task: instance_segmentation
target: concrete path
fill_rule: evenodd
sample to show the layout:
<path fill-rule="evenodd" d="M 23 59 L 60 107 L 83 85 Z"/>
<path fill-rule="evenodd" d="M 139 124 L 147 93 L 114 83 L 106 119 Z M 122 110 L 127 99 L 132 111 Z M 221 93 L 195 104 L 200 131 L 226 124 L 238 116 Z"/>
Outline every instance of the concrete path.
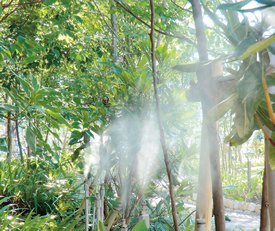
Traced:
<path fill-rule="evenodd" d="M 240 230 L 235 228 L 239 226 L 242 230 L 247 231 L 255 230 L 259 230 L 260 224 L 260 216 L 249 214 L 241 214 L 233 212 L 225 211 L 225 213 L 231 220 L 229 223 L 227 220 L 226 224 L 227 230 Z"/>
<path fill-rule="evenodd" d="M 226 215 L 231 219 L 230 223 L 228 220 L 226 223 L 226 230 L 229 231 L 238 231 L 242 230 L 246 231 L 259 230 L 260 224 L 260 216 L 256 215 L 248 214 L 242 214 L 230 211 L 225 211 L 225 215 Z M 195 206 L 194 204 L 184 203 L 184 205 L 191 208 L 195 208 Z"/>

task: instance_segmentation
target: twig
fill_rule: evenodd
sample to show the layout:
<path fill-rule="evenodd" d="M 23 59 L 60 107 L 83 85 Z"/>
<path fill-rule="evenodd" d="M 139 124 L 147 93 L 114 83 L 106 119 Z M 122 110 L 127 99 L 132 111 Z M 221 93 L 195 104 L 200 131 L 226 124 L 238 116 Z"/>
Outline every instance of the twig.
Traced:
<path fill-rule="evenodd" d="M 15 120 L 15 124 L 17 139 L 18 146 L 19 148 L 19 152 L 21 160 L 21 164 L 24 165 L 24 159 L 22 150 L 22 146 L 21 145 L 19 132 L 18 125 L 19 127 L 18 122 L 18 120 Z"/>
<path fill-rule="evenodd" d="M 29 19 L 33 11 L 33 6 L 31 10 L 31 11 L 24 22 L 17 28 L 17 30 L 11 33 L 5 37 L 3 38 L 6 39 L 10 37 L 10 36 L 18 32 L 26 23 Z"/>
<path fill-rule="evenodd" d="M 9 120 L 11 120 L 15 121 L 17 119 L 14 119 L 8 116 L 6 116 L 2 114 L 0 114 L 0 117 L 3 117 Z"/>
<path fill-rule="evenodd" d="M 152 70 L 153 78 L 154 92 L 156 103 L 156 113 L 157 115 L 160 134 L 160 140 L 163 152 L 168 178 L 169 184 L 169 190 L 171 201 L 172 213 L 174 225 L 174 230 L 177 231 L 179 230 L 177 219 L 175 200 L 174 196 L 173 187 L 173 182 L 172 177 L 171 168 L 168 156 L 168 154 L 165 142 L 164 134 L 164 130 L 162 122 L 162 118 L 161 118 L 159 98 L 157 85 L 156 66 L 155 50 L 154 33 L 154 14 L 155 16 L 154 8 L 154 4 L 153 0 L 150 0 L 151 14 L 151 29 L 150 36 L 151 44 Z"/>
<path fill-rule="evenodd" d="M 196 47 L 197 47 L 197 44 L 190 39 L 183 35 L 175 35 L 168 33 L 165 32 L 161 30 L 157 29 L 154 27 L 153 29 L 159 33 L 165 35 L 169 36 L 170 37 L 176 38 L 184 40 L 189 43 Z M 117 0 L 113 0 L 126 11 L 134 17 L 145 25 L 149 28 L 151 28 L 151 26 L 139 17 L 136 15 L 130 10 L 126 7 L 120 2 Z"/>
<path fill-rule="evenodd" d="M 180 227 L 193 213 L 197 211 L 195 210 L 191 212 L 179 225 Z"/>
<path fill-rule="evenodd" d="M 182 7 L 172 0 L 170 1 L 176 6 L 182 10 L 187 11 L 190 13 L 191 13 L 193 12 L 189 10 Z"/>

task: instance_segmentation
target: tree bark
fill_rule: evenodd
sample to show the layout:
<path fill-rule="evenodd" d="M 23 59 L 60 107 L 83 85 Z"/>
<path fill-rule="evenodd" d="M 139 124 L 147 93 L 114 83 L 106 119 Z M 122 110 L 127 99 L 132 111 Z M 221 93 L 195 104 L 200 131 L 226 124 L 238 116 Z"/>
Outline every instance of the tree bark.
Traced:
<path fill-rule="evenodd" d="M 269 142 L 266 138 L 265 141 L 265 163 L 263 181 L 262 195 L 261 212 L 260 227 L 260 231 L 268 231 L 269 229 L 269 216 L 268 212 L 269 208 L 268 195 L 268 187 L 267 176 L 266 169 L 267 171 L 268 158 L 268 154 Z"/>
<path fill-rule="evenodd" d="M 207 123 L 205 120 L 207 114 L 209 110 L 214 104 L 213 90 L 215 92 L 215 85 L 212 76 L 211 69 L 210 67 L 206 67 L 197 72 L 198 83 L 202 86 L 203 91 L 200 92 L 202 101 L 203 121 L 204 126 L 206 126 L 206 132 L 202 133 L 202 135 L 207 134 L 207 136 L 202 136 L 202 139 L 208 140 L 204 142 L 209 144 L 204 147 L 204 151 L 209 153 L 210 163 L 210 169 L 212 181 L 212 187 L 214 207 L 215 223 L 216 231 L 225 230 L 225 221 L 223 199 L 222 185 L 220 169 L 220 161 L 219 152 L 218 135 L 216 123 Z M 201 7 L 199 0 L 190 0 L 192 7 L 193 15 L 195 23 L 197 40 L 198 40 L 198 50 L 200 61 L 208 61 L 207 43 L 206 34 L 205 36 Z M 207 223 L 207 230 L 210 230 L 209 217 L 209 208 L 205 207 L 203 208 L 199 208 L 203 211 L 197 211 L 197 218 L 205 218 Z M 203 196 L 205 200 L 210 199 L 208 194 L 210 191 L 211 183 L 208 183 L 204 189 L 205 193 L 199 192 Z M 205 172 L 201 171 L 200 174 L 204 174 L 204 177 L 200 177 L 199 180 L 207 177 L 206 173 L 209 174 L 209 170 L 205 167 Z M 197 201 L 197 208 L 202 207 L 198 204 L 202 201 Z M 199 217 L 201 212 L 205 217 Z M 207 179 L 207 182 L 211 182 L 211 179 Z M 205 182 L 199 181 L 199 185 Z"/>
<path fill-rule="evenodd" d="M 12 138 L 11 125 L 11 121 L 12 120 L 8 119 L 6 121 L 6 127 L 7 143 L 7 158 L 8 162 L 10 162 L 12 157 Z M 11 117 L 11 113 L 9 111 L 8 113 L 8 117 Z"/>
<path fill-rule="evenodd" d="M 165 142 L 164 131 L 161 115 L 160 108 L 160 103 L 157 85 L 156 66 L 155 50 L 154 31 L 154 4 L 153 0 L 150 0 L 151 14 L 151 30 L 150 34 L 151 46 L 152 70 L 153 78 L 154 92 L 156 103 L 156 112 L 158 120 L 158 123 L 160 135 L 160 140 L 164 157 L 168 178 L 169 184 L 169 190 L 171 201 L 172 212 L 174 225 L 174 230 L 177 231 L 179 230 L 177 219 L 176 207 L 175 202 L 173 187 L 172 173 L 167 150 Z"/>
<path fill-rule="evenodd" d="M 113 13 L 111 15 L 112 31 L 113 29 L 112 38 L 113 36 L 112 40 L 112 44 L 113 54 L 115 61 L 117 58 L 118 53 L 117 46 L 117 22 L 116 15 L 117 14 Z M 112 0 L 112 3 L 111 10 L 115 10 L 114 4 L 116 3 Z"/>

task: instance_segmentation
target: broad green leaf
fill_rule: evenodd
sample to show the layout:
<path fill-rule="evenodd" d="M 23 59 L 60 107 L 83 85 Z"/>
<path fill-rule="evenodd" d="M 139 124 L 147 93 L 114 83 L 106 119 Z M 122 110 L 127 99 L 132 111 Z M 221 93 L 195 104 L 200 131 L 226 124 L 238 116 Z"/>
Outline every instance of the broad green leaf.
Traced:
<path fill-rule="evenodd" d="M 25 37 L 24 37 L 20 35 L 18 36 L 17 37 L 17 41 L 18 45 L 24 45 L 25 41 Z"/>
<path fill-rule="evenodd" d="M 261 67 L 260 63 L 256 62 L 252 64 L 251 64 L 246 71 L 243 78 L 239 81 L 238 85 L 238 89 L 237 91 L 239 96 L 241 100 L 243 100 L 248 97 L 254 94 L 260 89 L 262 88 L 262 84 L 261 73 L 262 75 Z"/>
<path fill-rule="evenodd" d="M 239 59 L 239 60 L 243 60 L 244 59 L 250 55 L 255 53 L 261 51 L 269 46 L 274 42 L 275 42 L 275 34 L 272 35 L 268 38 L 259 42 L 256 43 L 250 46 L 245 52 Z"/>
<path fill-rule="evenodd" d="M 204 62 L 200 62 L 189 64 L 177 65 L 173 67 L 173 69 L 183 72 L 185 72 L 190 73 L 195 72 L 212 63 L 214 61 L 202 61 Z"/>
<path fill-rule="evenodd" d="M 239 186 L 235 185 L 227 185 L 222 187 L 223 191 L 225 189 L 235 189 Z"/>
<path fill-rule="evenodd" d="M 238 97 L 238 96 L 237 92 L 226 99 L 216 105 L 212 108 L 211 108 L 207 114 L 207 121 L 212 122 L 219 120 L 234 104 L 236 101 Z"/>
<path fill-rule="evenodd" d="M 35 91 L 37 91 L 39 88 L 40 87 L 38 82 L 34 75 L 31 75 L 32 81 L 32 85 Z"/>
<path fill-rule="evenodd" d="M 30 148 L 35 152 L 36 150 L 36 136 L 32 129 L 31 130 L 30 126 L 27 127 L 26 136 L 26 140 Z"/>
<path fill-rule="evenodd" d="M 10 92 L 7 88 L 3 88 L 3 91 L 12 99 L 15 104 L 20 105 L 20 103 L 18 103 L 18 98 L 19 100 L 18 94 L 14 94 L 14 92 Z M 26 100 L 25 103 L 26 105 L 23 106 L 25 107 L 27 104 Z"/>
<path fill-rule="evenodd" d="M 0 54 L 5 57 L 7 58 L 5 59 L 8 59 L 12 64 L 16 64 L 15 63 L 12 57 L 10 52 L 6 47 L 0 46 Z"/>
<path fill-rule="evenodd" d="M 30 97 L 31 93 L 32 95 L 34 90 L 33 88 L 30 83 L 29 83 L 20 76 L 16 74 L 15 75 L 18 80 L 19 80 L 22 85 L 22 86 L 26 92 Z"/>
<path fill-rule="evenodd" d="M 148 228 L 146 227 L 145 220 L 141 220 L 137 225 L 136 224 L 132 230 L 133 231 L 148 231 Z"/>
<path fill-rule="evenodd" d="M 275 148 L 270 142 L 268 153 L 268 159 L 270 166 L 272 170 L 275 170 Z M 271 139 L 274 140 L 275 140 L 275 132 L 272 132 L 271 135 Z"/>
<path fill-rule="evenodd" d="M 29 57 L 25 59 L 24 58 L 23 64 L 25 64 L 26 65 L 35 61 L 36 57 L 32 56 L 30 57 Z"/>
<path fill-rule="evenodd" d="M 244 143 L 250 138 L 253 133 L 252 130 L 247 134 L 247 135 L 241 138 L 240 137 L 238 134 L 239 133 L 235 133 L 230 139 L 230 146 L 238 146 Z"/>
<path fill-rule="evenodd" d="M 46 112 L 61 123 L 66 125 L 66 126 L 70 127 L 70 125 L 64 117 L 62 117 L 60 113 L 57 113 L 53 111 L 51 111 L 47 109 L 45 109 Z"/>
<path fill-rule="evenodd" d="M 9 104 L 3 103 L 5 104 L 0 104 L 0 110 L 3 110 L 9 112 L 9 111 L 13 111 L 18 112 L 19 110 L 20 109 L 16 106 Z"/>
<path fill-rule="evenodd" d="M 140 61 L 137 67 L 137 69 L 142 69 L 146 64 L 148 60 L 147 56 L 144 56 Z"/>
<path fill-rule="evenodd" d="M 105 228 L 102 222 L 99 220 L 98 223 L 98 231 L 105 231 Z"/>
<path fill-rule="evenodd" d="M 244 6 L 250 2 L 252 0 L 245 0 L 245 1 L 234 3 L 222 4 L 218 6 L 218 9 L 223 10 L 241 10 L 243 6 Z"/>
<path fill-rule="evenodd" d="M 239 43 L 235 49 L 234 54 L 235 58 L 238 59 L 239 59 L 250 46 L 256 43 L 256 38 L 253 36 L 249 36 L 243 40 Z"/>
<path fill-rule="evenodd" d="M 227 194 L 224 196 L 229 197 L 238 201 L 244 201 L 244 199 L 236 195 L 232 194 Z"/>
<path fill-rule="evenodd" d="M 264 4 L 270 6 L 274 6 L 275 5 L 275 1 L 273 0 L 255 0 L 259 3 Z"/>

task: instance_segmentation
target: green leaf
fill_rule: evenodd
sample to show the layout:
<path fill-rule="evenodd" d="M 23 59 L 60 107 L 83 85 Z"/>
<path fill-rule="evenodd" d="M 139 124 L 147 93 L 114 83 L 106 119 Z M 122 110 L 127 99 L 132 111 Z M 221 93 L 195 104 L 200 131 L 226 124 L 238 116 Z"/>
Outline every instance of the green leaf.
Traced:
<path fill-rule="evenodd" d="M 0 54 L 1 54 L 5 57 L 13 64 L 15 64 L 15 63 L 12 57 L 10 52 L 6 47 L 2 46 L 0 46 Z"/>
<path fill-rule="evenodd" d="M 3 103 L 5 104 L 0 104 L 0 110 L 3 110 L 9 112 L 9 111 L 13 111 L 18 112 L 19 110 L 19 108 L 18 107 L 13 105 L 7 104 Z"/>
<path fill-rule="evenodd" d="M 148 228 L 146 227 L 145 220 L 141 220 L 137 225 L 136 224 L 132 230 L 133 231 L 148 231 Z"/>
<path fill-rule="evenodd" d="M 245 1 L 234 3 L 222 4 L 217 7 L 218 9 L 223 10 L 242 10 L 240 9 L 251 1 L 252 0 L 245 0 Z"/>
<path fill-rule="evenodd" d="M 256 62 L 252 64 L 251 64 L 245 72 L 244 76 L 239 82 L 237 91 L 239 96 L 241 100 L 243 100 L 248 97 L 255 94 L 259 89 L 262 89 L 262 81 L 261 76 L 262 74 L 261 67 L 260 63 Z"/>
<path fill-rule="evenodd" d="M 201 61 L 203 62 L 199 62 L 190 64 L 177 65 L 173 67 L 173 69 L 183 72 L 185 72 L 190 73 L 195 72 L 199 70 L 213 62 L 214 61 Z"/>
<path fill-rule="evenodd" d="M 247 135 L 241 138 L 240 137 L 238 134 L 239 133 L 235 133 L 233 136 L 232 138 L 231 136 L 230 142 L 230 146 L 238 146 L 244 143 L 250 138 L 253 133 L 253 131 L 251 131 L 247 134 L 245 134 Z"/>
<path fill-rule="evenodd" d="M 275 170 L 275 148 L 271 143 L 269 146 L 268 154 L 268 158 L 269 164 L 272 170 Z M 271 139 L 274 140 L 275 140 L 275 132 L 272 132 L 271 135 Z"/>
<path fill-rule="evenodd" d="M 238 59 L 239 59 L 250 46 L 256 43 L 256 38 L 253 36 L 249 36 L 243 40 L 239 43 L 235 49 L 234 54 L 235 58 Z"/>
<path fill-rule="evenodd" d="M 22 86 L 26 92 L 29 96 L 32 94 L 34 89 L 33 88 L 30 83 L 29 83 L 20 76 L 15 73 L 14 73 L 16 77 L 20 82 L 22 85 Z"/>
<path fill-rule="evenodd" d="M 98 231 L 105 231 L 105 228 L 102 222 L 99 220 L 98 223 Z"/>
<path fill-rule="evenodd" d="M 65 118 L 60 115 L 60 113 L 58 113 L 51 111 L 47 109 L 45 109 L 46 112 L 61 123 L 66 125 L 66 126 L 70 127 L 70 125 Z"/>
<path fill-rule="evenodd" d="M 250 46 L 245 52 L 239 59 L 239 60 L 243 60 L 244 59 L 250 55 L 255 53 L 261 51 L 272 44 L 274 41 L 275 43 L 275 34 L 272 35 L 268 38 L 259 42 L 256 43 Z"/>
<path fill-rule="evenodd" d="M 216 105 L 212 108 L 211 108 L 207 114 L 207 121 L 210 122 L 210 121 L 213 122 L 218 120 L 233 106 L 236 101 L 238 97 L 238 94 L 236 93 L 230 96 L 226 99 Z"/>
<path fill-rule="evenodd" d="M 232 194 L 226 194 L 226 197 L 229 197 L 234 199 L 238 201 L 244 201 L 244 199 L 236 195 Z"/>
<path fill-rule="evenodd" d="M 24 58 L 23 64 L 26 65 L 35 61 L 36 57 L 32 56 L 30 57 L 29 57 L 25 59 Z"/>
<path fill-rule="evenodd" d="M 35 152 L 36 150 L 36 136 L 32 129 L 31 130 L 30 126 L 27 127 L 26 136 L 26 140 L 30 148 Z"/>

